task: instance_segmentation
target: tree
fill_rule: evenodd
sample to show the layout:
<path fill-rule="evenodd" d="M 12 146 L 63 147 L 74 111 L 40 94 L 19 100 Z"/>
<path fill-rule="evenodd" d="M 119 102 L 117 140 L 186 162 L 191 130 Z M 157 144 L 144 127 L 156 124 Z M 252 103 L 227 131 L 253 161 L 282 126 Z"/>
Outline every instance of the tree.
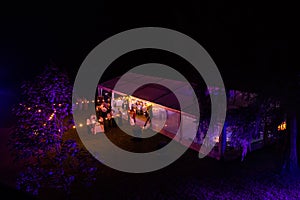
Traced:
<path fill-rule="evenodd" d="M 299 94 L 300 84 L 300 72 L 291 74 L 291 75 L 284 88 L 281 98 L 283 102 L 285 111 L 287 115 L 287 133 L 285 139 L 285 144 L 283 151 L 284 156 L 283 158 L 282 173 L 290 173 L 294 174 L 296 173 L 300 173 L 299 165 L 298 160 L 299 153 L 297 150 L 297 146 L 299 149 L 300 143 L 297 137 L 299 137 L 298 130 L 299 116 L 297 115 L 299 111 L 299 100 L 300 92 Z"/>
<path fill-rule="evenodd" d="M 253 94 L 251 98 L 243 98 L 243 96 L 250 96 L 246 93 L 239 93 L 232 95 L 233 100 L 228 99 L 230 103 L 235 104 L 234 108 L 229 109 L 227 113 L 226 124 L 230 128 L 232 133 L 230 142 L 232 146 L 236 148 L 240 148 L 242 144 L 240 143 L 246 140 L 250 142 L 254 139 L 259 139 L 261 136 L 260 132 L 264 132 L 265 135 L 270 130 L 273 134 L 277 133 L 277 127 L 282 121 L 283 115 L 279 100 L 278 98 L 268 96 L 268 97 L 261 95 Z M 242 101 L 235 97 L 237 96 L 243 99 Z"/>
<path fill-rule="evenodd" d="M 78 181 L 82 181 L 86 183 L 93 180 L 93 176 L 97 169 L 91 165 L 90 161 L 91 157 L 74 139 L 63 138 L 67 132 L 75 131 L 73 127 L 71 98 L 72 90 L 72 86 L 68 80 L 68 76 L 57 68 L 49 65 L 45 70 L 32 81 L 25 82 L 21 88 L 20 103 L 15 106 L 13 112 L 16 117 L 16 123 L 10 139 L 11 148 L 16 160 L 20 161 L 24 164 L 24 168 L 17 181 L 17 187 L 21 190 L 37 195 L 40 188 L 54 188 L 63 190 L 68 194 L 70 193 L 72 184 Z"/>

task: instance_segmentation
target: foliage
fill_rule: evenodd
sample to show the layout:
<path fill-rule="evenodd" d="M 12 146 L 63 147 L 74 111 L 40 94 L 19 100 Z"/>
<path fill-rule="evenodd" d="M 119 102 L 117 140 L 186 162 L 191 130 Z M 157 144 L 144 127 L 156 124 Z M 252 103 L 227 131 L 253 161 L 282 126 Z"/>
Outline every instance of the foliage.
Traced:
<path fill-rule="evenodd" d="M 253 140 L 261 138 L 261 133 L 265 134 L 268 130 L 274 133 L 278 132 L 277 131 L 277 126 L 283 118 L 283 114 L 282 114 L 280 109 L 280 105 L 277 99 L 272 97 L 266 98 L 259 96 L 255 96 L 255 98 L 251 98 L 251 101 L 248 101 L 244 106 L 240 106 L 233 109 L 229 109 L 227 113 L 226 124 L 232 132 L 230 141 L 232 146 L 236 148 L 240 148 L 242 140 L 246 140 L 250 142 Z"/>
<path fill-rule="evenodd" d="M 15 106 L 13 110 L 17 120 L 10 141 L 11 148 L 16 160 L 21 162 L 24 166 L 24 170 L 18 178 L 17 183 L 19 189 L 38 195 L 39 188 L 43 188 L 47 187 L 60 189 L 70 194 L 71 186 L 76 180 L 86 182 L 86 177 L 91 181 L 97 168 L 88 166 L 91 162 L 86 161 L 92 157 L 74 141 L 76 140 L 64 139 L 63 135 L 67 132 L 72 132 L 73 127 L 71 98 L 72 90 L 72 86 L 69 81 L 67 75 L 56 68 L 51 66 L 45 68 L 44 72 L 37 76 L 34 81 L 24 83 L 22 86 L 22 92 L 20 96 L 20 103 Z"/>

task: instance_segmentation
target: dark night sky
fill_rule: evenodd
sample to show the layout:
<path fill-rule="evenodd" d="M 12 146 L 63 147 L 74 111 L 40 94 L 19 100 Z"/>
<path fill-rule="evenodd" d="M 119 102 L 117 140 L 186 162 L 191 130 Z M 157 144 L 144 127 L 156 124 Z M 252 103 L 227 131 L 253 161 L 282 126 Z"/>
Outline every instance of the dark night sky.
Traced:
<path fill-rule="evenodd" d="M 147 2 L 131 5 L 121 5 L 117 6 L 110 3 L 101 1 L 96 5 L 86 4 L 62 6 L 44 4 L 46 5 L 29 9 L 21 6 L 17 10 L 15 7 L 3 8 L 0 17 L 0 81 L 1 109 L 9 107 L 10 103 L 4 103 L 3 99 L 14 99 L 21 81 L 31 79 L 41 70 L 43 66 L 52 63 L 68 71 L 72 78 L 76 75 L 77 70 L 88 53 L 103 40 L 116 33 L 132 28 L 147 26 L 159 26 L 177 30 L 190 36 L 199 42 L 208 52 L 216 63 L 227 87 L 248 90 L 267 91 L 271 93 L 284 85 L 286 81 L 291 79 L 300 70 L 291 65 L 288 56 L 290 35 L 294 26 L 291 14 L 291 6 L 283 2 L 277 4 L 247 3 L 195 3 L 183 4 L 174 3 L 165 5 Z"/>

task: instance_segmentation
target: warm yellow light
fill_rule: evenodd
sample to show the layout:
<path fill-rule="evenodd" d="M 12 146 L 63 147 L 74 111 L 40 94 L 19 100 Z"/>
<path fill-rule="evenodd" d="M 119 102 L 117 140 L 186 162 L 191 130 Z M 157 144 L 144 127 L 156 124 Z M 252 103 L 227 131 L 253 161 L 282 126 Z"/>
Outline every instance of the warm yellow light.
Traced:
<path fill-rule="evenodd" d="M 58 105 L 60 108 L 62 104 L 58 104 Z"/>
<path fill-rule="evenodd" d="M 286 130 L 286 122 L 285 121 L 283 122 L 279 125 L 278 126 L 278 131 L 281 131 Z"/>
<path fill-rule="evenodd" d="M 78 105 L 78 102 L 75 103 Z"/>
<path fill-rule="evenodd" d="M 26 109 L 31 110 L 31 108 L 29 107 Z"/>
<path fill-rule="evenodd" d="M 84 102 L 85 101 L 82 101 L 82 105 Z"/>
<path fill-rule="evenodd" d="M 73 129 L 77 128 L 75 127 L 77 126 L 73 125 Z"/>
<path fill-rule="evenodd" d="M 83 123 L 82 125 L 80 122 L 79 127 L 83 127 Z"/>

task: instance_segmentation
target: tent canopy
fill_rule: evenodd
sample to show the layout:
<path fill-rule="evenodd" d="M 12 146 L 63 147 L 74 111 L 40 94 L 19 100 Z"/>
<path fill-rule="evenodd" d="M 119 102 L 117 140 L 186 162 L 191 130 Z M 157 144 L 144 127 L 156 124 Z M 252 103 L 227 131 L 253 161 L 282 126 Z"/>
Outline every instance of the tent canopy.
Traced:
<path fill-rule="evenodd" d="M 130 72 L 125 74 L 127 75 L 123 77 L 117 77 L 108 81 L 99 84 L 99 88 L 101 88 L 124 94 L 127 94 L 126 89 L 131 88 L 138 86 L 138 89 L 131 95 L 137 98 L 143 99 L 160 105 L 191 114 L 195 114 L 195 106 L 199 106 L 197 102 L 193 98 L 193 91 L 192 87 L 189 83 L 177 80 L 168 79 L 146 75 L 138 74 Z M 178 99 L 182 100 L 183 105 L 179 105 Z M 118 89 L 116 90 L 114 89 L 116 84 L 118 84 Z M 175 95 L 176 93 L 178 100 Z"/>

